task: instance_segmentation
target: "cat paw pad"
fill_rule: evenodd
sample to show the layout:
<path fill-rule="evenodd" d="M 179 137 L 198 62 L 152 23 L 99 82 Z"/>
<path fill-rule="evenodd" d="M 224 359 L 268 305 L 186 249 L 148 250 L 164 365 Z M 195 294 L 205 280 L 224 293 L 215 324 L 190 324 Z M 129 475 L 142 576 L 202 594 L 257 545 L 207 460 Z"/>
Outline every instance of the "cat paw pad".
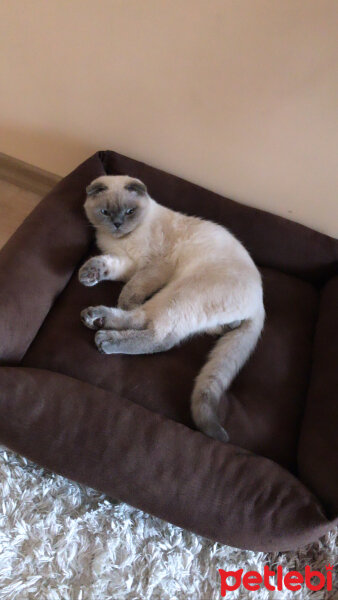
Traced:
<path fill-rule="evenodd" d="M 105 318 L 102 314 L 102 311 L 98 308 L 94 307 L 90 307 L 81 311 L 81 320 L 85 326 L 91 329 L 95 330 L 104 328 L 105 324 Z"/>
<path fill-rule="evenodd" d="M 104 263 L 100 260 L 96 259 L 91 259 L 82 266 L 79 271 L 79 282 L 88 287 L 94 286 L 102 280 L 106 278 L 109 274 L 108 269 Z"/>

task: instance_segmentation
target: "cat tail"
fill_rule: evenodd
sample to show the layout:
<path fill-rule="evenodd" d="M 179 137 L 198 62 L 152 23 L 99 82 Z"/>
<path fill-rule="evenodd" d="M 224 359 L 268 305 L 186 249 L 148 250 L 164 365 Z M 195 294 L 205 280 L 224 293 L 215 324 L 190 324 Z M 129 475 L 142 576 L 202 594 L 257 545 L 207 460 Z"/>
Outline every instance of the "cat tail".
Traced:
<path fill-rule="evenodd" d="M 254 350 L 263 327 L 265 315 L 264 309 L 262 305 L 259 310 L 250 319 L 242 321 L 239 327 L 228 332 L 219 339 L 210 354 L 208 360 L 197 377 L 191 399 L 191 410 L 194 422 L 198 428 L 207 435 L 220 441 L 225 442 L 229 441 L 229 436 L 219 422 L 218 411 L 223 392 L 227 390 L 236 375 Z"/>

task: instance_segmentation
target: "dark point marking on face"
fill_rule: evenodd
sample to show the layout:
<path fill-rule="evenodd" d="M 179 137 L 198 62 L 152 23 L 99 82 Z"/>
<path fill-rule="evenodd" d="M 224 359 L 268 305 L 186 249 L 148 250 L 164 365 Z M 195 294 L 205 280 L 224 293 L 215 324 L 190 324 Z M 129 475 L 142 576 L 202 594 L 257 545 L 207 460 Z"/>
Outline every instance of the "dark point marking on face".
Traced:
<path fill-rule="evenodd" d="M 126 184 L 125 187 L 126 190 L 131 192 L 135 192 L 139 195 L 144 195 L 147 193 L 147 189 L 144 183 L 143 183 L 139 181 L 133 181 Z"/>
<path fill-rule="evenodd" d="M 94 196 L 104 191 L 107 191 L 108 188 L 102 183 L 98 182 L 94 183 L 91 183 L 86 189 L 87 196 Z"/>

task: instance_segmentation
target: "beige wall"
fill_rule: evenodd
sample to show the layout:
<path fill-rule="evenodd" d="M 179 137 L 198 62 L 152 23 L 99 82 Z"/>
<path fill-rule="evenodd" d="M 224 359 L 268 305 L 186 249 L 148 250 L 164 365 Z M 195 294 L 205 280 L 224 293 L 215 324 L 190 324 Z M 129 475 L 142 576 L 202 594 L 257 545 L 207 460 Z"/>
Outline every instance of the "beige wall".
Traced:
<path fill-rule="evenodd" d="M 287 216 L 333 235 L 338 234 L 337 173 L 335 158 L 338 144 L 337 121 L 337 34 L 338 0 L 0 0 L 1 93 L 0 98 L 0 150 L 59 174 L 64 174 L 97 149 L 111 148 L 180 175 L 236 199 Z"/>

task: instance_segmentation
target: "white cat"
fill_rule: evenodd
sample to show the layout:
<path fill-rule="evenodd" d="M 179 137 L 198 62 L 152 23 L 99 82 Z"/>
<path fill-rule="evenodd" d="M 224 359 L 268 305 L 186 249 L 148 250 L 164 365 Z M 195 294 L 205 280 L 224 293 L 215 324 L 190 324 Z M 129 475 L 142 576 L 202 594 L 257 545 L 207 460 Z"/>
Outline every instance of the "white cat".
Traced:
<path fill-rule="evenodd" d="M 103 254 L 89 259 L 79 271 L 79 281 L 88 287 L 106 279 L 126 282 L 119 299 L 117 308 L 101 306 L 87 308 L 80 314 L 86 326 L 98 330 L 95 336 L 96 345 L 101 352 L 135 354 L 153 353 L 167 350 L 188 337 L 202 332 L 221 335 L 195 382 L 191 408 L 193 418 L 198 428 L 208 435 L 222 441 L 228 441 L 228 435 L 218 421 L 218 407 L 222 394 L 228 387 L 253 350 L 262 330 L 265 317 L 261 277 L 252 259 L 241 243 L 228 231 L 220 225 L 173 211 L 159 204 L 148 195 L 146 187 L 140 180 L 124 176 L 102 176 L 88 185 L 85 212 L 96 230 L 97 244 Z"/>

